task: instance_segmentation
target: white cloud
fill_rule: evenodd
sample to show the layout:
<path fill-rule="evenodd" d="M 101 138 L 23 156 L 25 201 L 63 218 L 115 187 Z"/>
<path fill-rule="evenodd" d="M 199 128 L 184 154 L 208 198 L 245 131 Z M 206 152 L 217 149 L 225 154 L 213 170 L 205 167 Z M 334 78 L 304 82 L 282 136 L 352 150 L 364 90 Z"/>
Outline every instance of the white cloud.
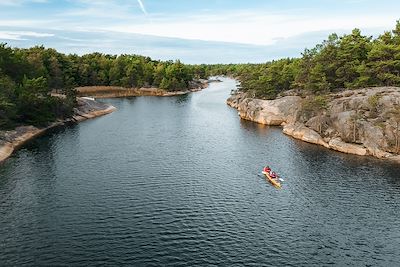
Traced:
<path fill-rule="evenodd" d="M 57 21 L 51 20 L 42 20 L 22 19 L 0 19 L 0 27 L 22 27 L 47 28 L 51 28 L 51 24 L 52 25 L 56 24 Z"/>
<path fill-rule="evenodd" d="M 53 37 L 54 35 L 55 34 L 43 33 L 28 31 L 0 31 L 0 40 L 27 40 L 27 39 L 23 37 L 31 37 L 35 38 L 46 37 Z"/>
<path fill-rule="evenodd" d="M 11 6 L 16 6 L 27 3 L 46 3 L 49 1 L 47 0 L 0 0 L 0 5 Z"/>
<path fill-rule="evenodd" d="M 388 8 L 387 12 L 363 12 L 360 16 L 356 11 L 324 13 L 319 13 L 314 10 L 286 10 L 286 12 L 268 12 L 262 9 L 258 10 L 222 11 L 216 12 L 210 11 L 198 11 L 185 14 L 153 13 L 142 16 L 147 11 L 141 0 L 117 0 L 113 1 L 99 0 L 69 0 L 73 5 L 46 16 L 37 16 L 37 19 L 18 17 L 0 20 L 0 27 L 10 27 L 14 26 L 30 28 L 34 31 L 43 30 L 67 30 L 95 32 L 109 31 L 124 33 L 135 33 L 165 37 L 169 37 L 196 40 L 201 40 L 262 45 L 268 45 L 275 44 L 278 40 L 313 32 L 324 31 L 331 32 L 336 31 L 347 32 L 356 27 L 366 30 L 379 28 L 389 30 L 393 28 L 399 16 L 396 10 Z M 43 2 L 47 0 L 0 0 L 0 3 Z M 363 1 L 361 0 L 347 0 L 351 1 Z"/>
<path fill-rule="evenodd" d="M 105 26 L 103 29 L 120 32 L 148 34 L 157 36 L 204 40 L 263 45 L 273 44 L 277 39 L 286 38 L 309 32 L 321 31 L 350 30 L 356 27 L 363 29 L 374 28 L 385 28 L 389 29 L 393 28 L 398 15 L 384 14 L 386 15 L 364 15 L 359 17 L 347 15 L 325 16 L 309 16 L 286 14 L 263 14 L 260 12 L 241 12 L 234 14 L 214 15 L 185 17 L 170 19 L 161 19 L 153 18 L 151 22 L 145 21 L 137 21 L 134 23 Z"/>

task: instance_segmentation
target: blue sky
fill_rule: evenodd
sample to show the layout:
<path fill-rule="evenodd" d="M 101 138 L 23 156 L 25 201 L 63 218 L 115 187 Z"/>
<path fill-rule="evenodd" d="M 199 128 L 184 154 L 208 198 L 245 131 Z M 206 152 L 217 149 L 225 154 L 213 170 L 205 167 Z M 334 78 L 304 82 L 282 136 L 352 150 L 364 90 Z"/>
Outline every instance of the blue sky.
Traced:
<path fill-rule="evenodd" d="M 12 46 L 27 47 L 38 44 L 53 47 L 63 52 L 83 54 L 95 51 L 114 54 L 131 53 L 146 55 L 158 59 L 180 59 L 187 63 L 215 63 L 262 62 L 277 58 L 298 56 L 307 47 L 312 47 L 333 32 L 341 34 L 350 32 L 355 27 L 360 28 L 364 34 L 376 36 L 384 31 L 393 29 L 400 16 L 400 1 L 344 0 L 311 0 L 307 1 L 283 0 L 249 0 L 243 1 L 231 0 L 74 0 L 0 0 L 0 42 L 6 42 Z"/>

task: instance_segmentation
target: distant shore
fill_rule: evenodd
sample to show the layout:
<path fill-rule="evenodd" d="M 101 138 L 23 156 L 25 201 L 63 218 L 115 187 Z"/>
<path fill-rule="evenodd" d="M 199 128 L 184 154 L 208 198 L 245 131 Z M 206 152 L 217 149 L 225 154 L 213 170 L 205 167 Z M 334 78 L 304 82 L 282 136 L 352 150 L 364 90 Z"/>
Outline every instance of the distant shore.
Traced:
<path fill-rule="evenodd" d="M 208 87 L 209 83 L 215 80 L 208 80 L 201 79 L 194 81 L 190 84 L 189 88 L 175 91 L 169 91 L 162 89 L 154 87 L 129 88 L 117 86 L 94 86 L 76 87 L 79 96 L 86 96 L 96 98 L 121 98 L 125 97 L 148 96 L 157 96 L 166 97 L 184 95 L 192 92 L 196 92 Z"/>
<path fill-rule="evenodd" d="M 78 103 L 78 107 L 74 109 L 74 114 L 71 118 L 54 122 L 45 127 L 25 126 L 21 126 L 9 131 L 0 131 L 0 162 L 2 162 L 8 158 L 18 149 L 29 141 L 37 137 L 42 135 L 51 129 L 64 125 L 68 123 L 73 123 L 80 122 L 85 120 L 94 118 L 111 113 L 117 109 L 110 105 L 98 102 L 93 100 L 82 98 L 77 98 Z"/>
<path fill-rule="evenodd" d="M 94 98 L 102 99 L 103 98 L 116 98 L 142 96 L 160 96 L 165 97 L 183 95 L 193 92 L 200 91 L 208 86 L 210 82 L 219 82 L 219 80 L 207 80 L 199 79 L 191 83 L 189 89 L 177 91 L 168 91 L 157 88 L 129 88 L 110 86 L 94 86 L 80 87 L 76 88 L 79 97 L 77 97 L 78 105 L 74 110 L 74 114 L 71 118 L 54 122 L 45 127 L 25 126 L 19 126 L 13 130 L 5 131 L 0 131 L 0 163 L 8 158 L 19 148 L 31 140 L 44 134 L 51 129 L 70 123 L 75 123 L 105 115 L 111 113 L 117 109 L 113 106 L 95 101 Z M 53 92 L 53 96 L 63 97 L 63 96 Z"/>

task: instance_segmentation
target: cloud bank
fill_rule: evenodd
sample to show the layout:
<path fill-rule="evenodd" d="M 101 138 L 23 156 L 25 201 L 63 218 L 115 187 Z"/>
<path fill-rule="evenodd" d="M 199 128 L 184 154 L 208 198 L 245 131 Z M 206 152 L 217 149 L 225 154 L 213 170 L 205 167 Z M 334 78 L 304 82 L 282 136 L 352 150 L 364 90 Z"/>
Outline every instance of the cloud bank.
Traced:
<path fill-rule="evenodd" d="M 259 62 L 266 59 L 296 56 L 306 47 L 312 47 L 333 32 L 347 33 L 356 27 L 361 29 L 364 34 L 375 35 L 394 28 L 395 22 L 399 18 L 400 2 L 394 1 L 350 0 L 336 1 L 330 0 L 318 1 L 314 0 L 304 1 L 261 1 L 257 0 L 246 2 L 235 0 L 211 0 L 193 1 L 171 0 L 167 1 L 147 0 L 145 6 L 143 0 L 11 0 L 0 0 L 0 42 L 7 42 L 13 45 L 24 46 L 39 44 L 61 48 L 66 52 L 81 53 L 99 50 L 110 53 L 136 53 L 171 59 L 180 58 L 185 61 L 203 63 L 216 62 Z M 197 57 L 197 53 L 204 53 L 205 57 Z M 255 56 L 253 51 L 257 51 L 259 55 Z M 148 14 L 146 7 L 150 9 Z"/>

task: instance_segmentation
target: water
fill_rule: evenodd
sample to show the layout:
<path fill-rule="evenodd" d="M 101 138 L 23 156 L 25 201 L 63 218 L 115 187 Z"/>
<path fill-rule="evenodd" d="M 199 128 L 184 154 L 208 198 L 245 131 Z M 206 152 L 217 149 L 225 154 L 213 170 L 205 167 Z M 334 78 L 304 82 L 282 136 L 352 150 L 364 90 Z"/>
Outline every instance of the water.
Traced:
<path fill-rule="evenodd" d="M 32 142 L 0 166 L 0 266 L 7 266 L 85 266 L 89 265 L 174 266 L 205 266 L 210 265 L 233 266 L 253 265 L 258 266 L 323 266 L 333 264 L 339 266 L 396 266 L 400 261 L 400 167 L 383 161 L 337 153 L 284 136 L 279 128 L 273 128 L 239 120 L 236 110 L 226 106 L 225 101 L 235 82 L 226 78 L 223 83 L 214 83 L 206 90 L 186 96 L 166 98 L 149 97 L 103 100 L 116 106 L 119 110 L 112 114 L 55 131 Z M 261 169 L 267 162 L 284 177 L 283 190 L 274 189 L 260 174 Z"/>

